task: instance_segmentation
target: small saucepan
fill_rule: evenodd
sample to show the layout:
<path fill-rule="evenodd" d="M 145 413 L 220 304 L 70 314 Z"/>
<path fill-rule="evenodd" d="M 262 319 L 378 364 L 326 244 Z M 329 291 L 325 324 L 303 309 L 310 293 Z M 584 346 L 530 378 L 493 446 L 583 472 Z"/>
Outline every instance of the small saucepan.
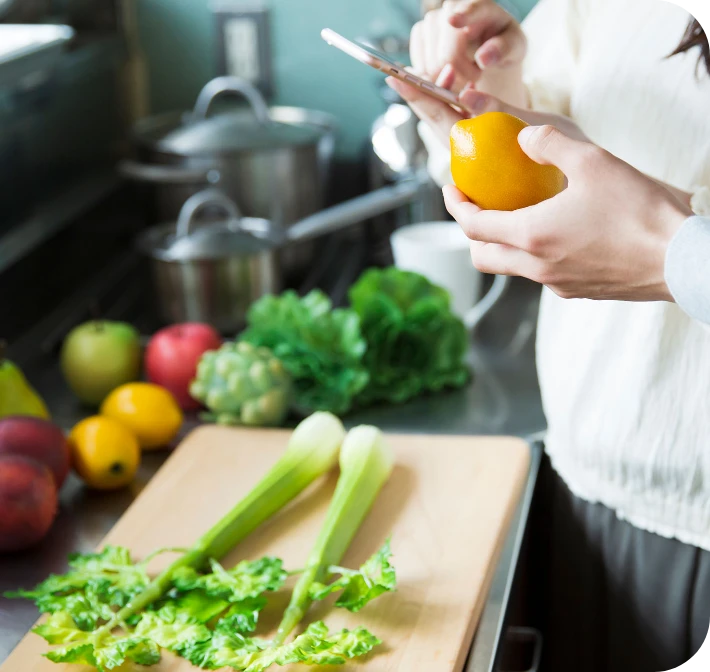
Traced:
<path fill-rule="evenodd" d="M 243 217 L 234 202 L 218 189 L 207 189 L 192 196 L 185 202 L 177 221 L 148 229 L 137 240 L 138 249 L 152 259 L 154 279 L 163 320 L 169 323 L 196 321 L 209 323 L 224 333 L 233 333 L 244 326 L 246 313 L 250 305 L 262 296 L 279 292 L 282 288 L 277 254 L 295 243 L 311 239 L 358 223 L 415 201 L 423 184 L 428 184 L 428 177 L 424 175 L 355 198 L 312 215 L 286 228 L 266 219 Z M 206 211 L 222 214 L 208 221 L 202 221 L 200 217 Z"/>

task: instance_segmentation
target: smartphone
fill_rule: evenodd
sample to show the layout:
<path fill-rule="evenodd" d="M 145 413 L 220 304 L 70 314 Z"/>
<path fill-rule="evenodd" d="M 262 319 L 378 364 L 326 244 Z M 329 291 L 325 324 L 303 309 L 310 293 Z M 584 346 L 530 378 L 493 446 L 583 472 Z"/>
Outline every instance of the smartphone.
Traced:
<path fill-rule="evenodd" d="M 424 93 L 447 104 L 463 109 L 463 107 L 455 94 L 450 91 L 425 80 L 407 71 L 404 66 L 391 60 L 383 54 L 362 43 L 351 41 L 330 29 L 325 28 L 321 33 L 322 38 L 329 44 L 337 48 L 361 62 L 413 86 Z"/>

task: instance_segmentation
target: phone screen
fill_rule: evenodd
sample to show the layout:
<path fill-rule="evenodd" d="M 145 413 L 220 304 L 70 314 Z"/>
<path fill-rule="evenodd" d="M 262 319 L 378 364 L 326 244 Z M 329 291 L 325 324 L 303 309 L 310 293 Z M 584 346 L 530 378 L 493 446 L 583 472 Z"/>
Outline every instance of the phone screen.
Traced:
<path fill-rule="evenodd" d="M 370 55 L 380 60 L 393 68 L 398 68 L 402 70 L 406 70 L 406 66 L 404 64 L 394 61 L 390 57 L 359 41 L 355 40 L 352 43 Z"/>
<path fill-rule="evenodd" d="M 414 86 L 427 94 L 456 107 L 462 107 L 455 94 L 432 83 L 424 80 L 408 71 L 404 65 L 396 62 L 387 56 L 365 44 L 351 41 L 329 29 L 324 29 L 321 33 L 324 40 L 356 59 L 388 75 L 393 76 Z"/>

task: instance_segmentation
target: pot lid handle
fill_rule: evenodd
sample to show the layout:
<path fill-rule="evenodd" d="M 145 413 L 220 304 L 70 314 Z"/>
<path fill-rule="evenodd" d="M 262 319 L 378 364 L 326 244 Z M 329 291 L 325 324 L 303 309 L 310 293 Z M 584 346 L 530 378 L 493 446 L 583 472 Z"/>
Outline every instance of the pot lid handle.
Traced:
<path fill-rule="evenodd" d="M 225 93 L 240 94 L 247 99 L 258 121 L 263 124 L 269 123 L 271 119 L 267 104 L 259 91 L 244 79 L 232 76 L 222 76 L 214 79 L 207 83 L 198 96 L 192 115 L 193 122 L 206 119 L 210 108 L 215 100 Z"/>
<path fill-rule="evenodd" d="M 195 194 L 186 201 L 181 210 L 178 219 L 176 227 L 176 237 L 180 238 L 186 236 L 190 235 L 192 226 L 197 215 L 204 209 L 208 207 L 220 207 L 229 219 L 240 220 L 242 217 L 235 203 L 230 199 L 221 191 L 217 189 L 206 189 Z"/>

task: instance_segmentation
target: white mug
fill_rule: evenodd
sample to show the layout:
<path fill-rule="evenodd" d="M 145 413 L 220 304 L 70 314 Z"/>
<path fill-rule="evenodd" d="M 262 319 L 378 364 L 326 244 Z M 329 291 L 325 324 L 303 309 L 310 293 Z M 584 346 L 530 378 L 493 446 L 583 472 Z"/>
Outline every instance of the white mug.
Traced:
<path fill-rule="evenodd" d="M 390 240 L 396 268 L 418 273 L 450 293 L 452 302 L 452 311 L 461 318 L 469 331 L 473 331 L 483 318 L 502 297 L 509 284 L 509 277 L 496 276 L 490 290 L 481 298 L 483 276 L 472 264 L 469 251 L 469 241 L 456 222 L 441 221 L 420 223 L 404 226 L 393 233 Z"/>

